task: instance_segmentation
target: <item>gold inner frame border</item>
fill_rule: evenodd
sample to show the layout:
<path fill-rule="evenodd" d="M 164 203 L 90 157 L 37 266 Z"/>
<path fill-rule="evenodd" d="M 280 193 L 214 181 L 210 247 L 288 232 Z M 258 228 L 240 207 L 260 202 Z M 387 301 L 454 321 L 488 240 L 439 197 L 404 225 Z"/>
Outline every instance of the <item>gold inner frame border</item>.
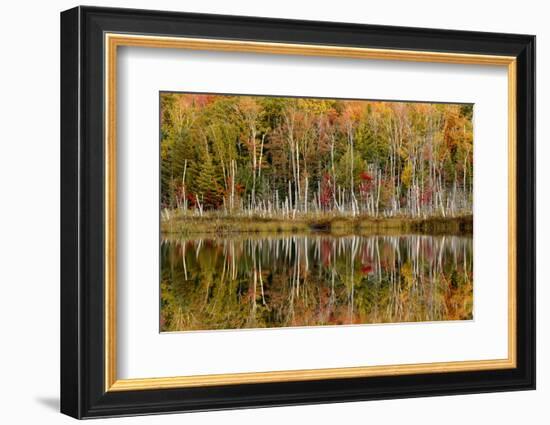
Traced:
<path fill-rule="evenodd" d="M 104 373 L 105 391 L 126 391 L 226 385 L 383 376 L 506 369 L 515 368 L 517 364 L 516 351 L 516 247 L 516 90 L 517 82 L 515 57 L 456 53 L 366 48 L 318 45 L 171 37 L 106 33 L 104 37 L 105 57 L 104 69 L 105 127 L 104 137 L 105 157 L 105 272 L 104 276 L 105 302 L 105 366 Z M 427 363 L 315 369 L 206 375 L 117 379 L 116 268 L 117 263 L 116 246 L 116 161 L 117 51 L 120 46 L 240 52 L 287 55 L 317 56 L 399 61 L 502 66 L 507 67 L 508 77 L 508 355 L 506 359 L 460 361 Z"/>

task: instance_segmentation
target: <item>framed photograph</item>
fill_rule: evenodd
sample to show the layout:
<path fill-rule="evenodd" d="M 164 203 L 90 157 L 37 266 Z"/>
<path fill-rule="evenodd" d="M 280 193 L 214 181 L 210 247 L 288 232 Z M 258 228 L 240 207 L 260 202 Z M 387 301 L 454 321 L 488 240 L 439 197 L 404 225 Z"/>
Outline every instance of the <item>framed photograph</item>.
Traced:
<path fill-rule="evenodd" d="M 80 418 L 535 389 L 535 36 L 119 9 L 79 7 L 61 13 L 61 256 L 61 412 Z"/>

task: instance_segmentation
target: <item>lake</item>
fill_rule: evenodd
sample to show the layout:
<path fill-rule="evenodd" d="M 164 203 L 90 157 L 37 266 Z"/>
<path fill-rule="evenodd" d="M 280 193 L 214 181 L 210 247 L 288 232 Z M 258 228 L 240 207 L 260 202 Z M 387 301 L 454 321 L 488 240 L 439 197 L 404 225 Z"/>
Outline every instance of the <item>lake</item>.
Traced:
<path fill-rule="evenodd" d="M 238 234 L 219 237 L 197 234 L 182 238 L 168 237 L 161 242 L 161 331 L 177 331 L 341 325 L 457 320 L 473 319 L 473 258 L 472 237 L 416 235 L 385 236 L 335 235 L 322 232 L 302 235 L 270 234 Z"/>

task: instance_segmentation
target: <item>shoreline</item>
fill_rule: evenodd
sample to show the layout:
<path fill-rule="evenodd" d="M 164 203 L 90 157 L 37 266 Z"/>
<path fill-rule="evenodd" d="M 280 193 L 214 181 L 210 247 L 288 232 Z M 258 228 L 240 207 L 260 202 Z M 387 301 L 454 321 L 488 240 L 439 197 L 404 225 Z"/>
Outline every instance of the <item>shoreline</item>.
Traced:
<path fill-rule="evenodd" d="M 377 218 L 361 216 L 353 217 L 325 217 L 321 216 L 299 217 L 292 219 L 285 219 L 258 217 L 191 216 L 179 216 L 166 220 L 161 221 L 160 226 L 161 233 L 185 235 L 196 234 L 211 234 L 224 235 L 240 233 L 252 233 L 256 234 L 269 233 L 301 233 L 362 234 L 366 235 L 381 234 L 396 234 L 411 233 L 433 235 L 473 235 L 473 215 L 464 215 L 453 217 L 438 217 L 416 218 L 401 217 Z"/>

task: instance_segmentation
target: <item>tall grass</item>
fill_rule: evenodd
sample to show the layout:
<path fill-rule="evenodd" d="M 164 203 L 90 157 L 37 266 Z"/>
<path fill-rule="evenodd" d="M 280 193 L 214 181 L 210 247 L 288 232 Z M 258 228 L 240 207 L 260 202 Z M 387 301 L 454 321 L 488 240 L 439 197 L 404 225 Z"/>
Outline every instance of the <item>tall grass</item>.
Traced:
<path fill-rule="evenodd" d="M 293 219 L 277 218 L 272 218 L 261 216 L 241 216 L 237 217 L 229 216 L 216 212 L 205 212 L 201 215 L 186 215 L 177 210 L 163 212 L 161 222 L 161 229 L 162 233 L 183 234 L 203 233 L 224 234 L 241 232 L 246 233 L 282 233 L 292 232 L 296 233 L 327 232 L 342 234 L 352 233 L 365 234 L 421 233 L 430 234 L 471 234 L 473 229 L 473 215 L 468 215 L 453 217 L 442 217 L 438 216 L 422 218 L 398 217 L 375 218 L 370 216 L 337 216 L 333 214 L 315 213 L 300 214 Z"/>

